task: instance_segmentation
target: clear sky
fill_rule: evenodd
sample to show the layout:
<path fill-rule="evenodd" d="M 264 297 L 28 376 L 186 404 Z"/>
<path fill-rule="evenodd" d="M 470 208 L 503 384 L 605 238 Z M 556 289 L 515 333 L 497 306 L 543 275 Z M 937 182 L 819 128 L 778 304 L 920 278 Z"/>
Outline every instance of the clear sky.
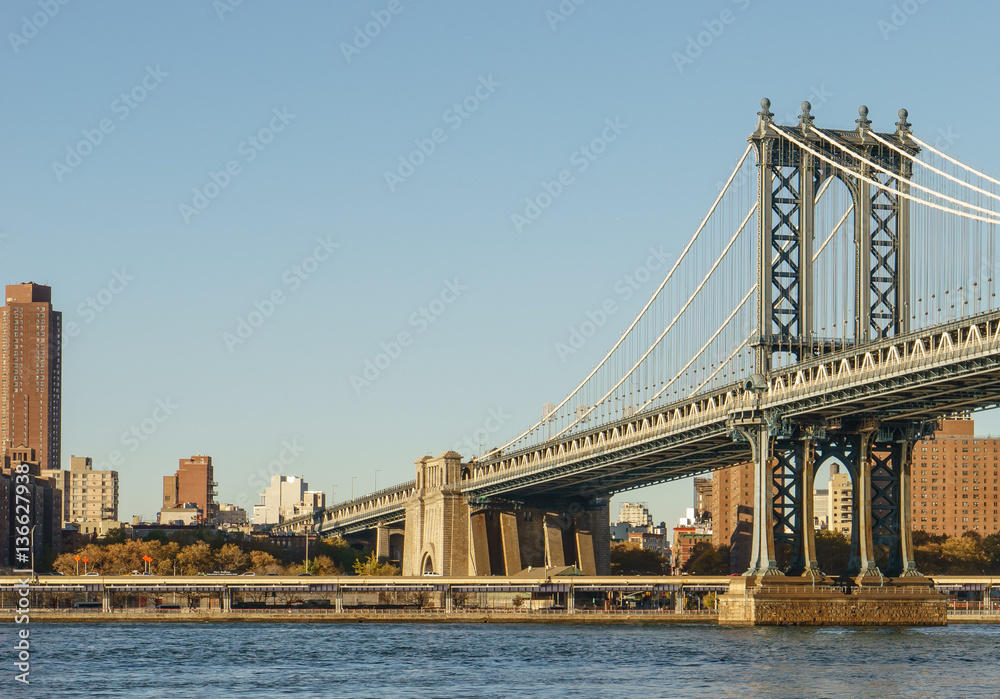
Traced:
<path fill-rule="evenodd" d="M 164 3 L 7 0 L 0 7 L 0 82 L 5 98 L 0 143 L 0 276 L 5 284 L 32 281 L 53 286 L 54 305 L 64 313 L 63 467 L 71 454 L 91 456 L 102 466 L 118 451 L 122 517 L 156 514 L 163 475 L 174 473 L 179 458 L 201 453 L 213 456 L 221 501 L 251 506 L 271 462 L 284 457 L 282 470 L 339 499 L 413 478 L 413 460 L 461 445 L 466 456 L 478 445 L 477 429 L 493 430 L 485 446 L 501 444 L 540 417 L 543 403 L 560 401 L 604 354 L 662 279 L 664 264 L 649 249 L 672 260 L 686 242 L 743 150 L 764 95 L 780 121 L 790 121 L 808 98 L 819 126 L 853 128 L 859 104 L 868 104 L 876 129 L 892 130 L 898 108 L 908 107 L 916 135 L 997 174 L 996 28 L 1000 7 L 981 3 L 850 1 L 826 4 L 729 0 L 693 3 L 591 0 L 478 2 L 187 0 Z M 692 484 L 687 480 L 628 495 L 649 503 L 655 520 L 673 523 L 691 503 Z M 609 299 L 616 310 L 578 352 L 560 355 L 556 346 Z M 626 276 L 654 263 L 658 269 L 627 298 Z M 525 198 L 537 199 L 547 183 L 555 197 L 531 220 Z M 999 431 L 996 417 L 980 418 L 980 432 Z M 601 153 L 579 149 L 600 138 Z M 571 180 L 551 185 L 563 169 Z"/>

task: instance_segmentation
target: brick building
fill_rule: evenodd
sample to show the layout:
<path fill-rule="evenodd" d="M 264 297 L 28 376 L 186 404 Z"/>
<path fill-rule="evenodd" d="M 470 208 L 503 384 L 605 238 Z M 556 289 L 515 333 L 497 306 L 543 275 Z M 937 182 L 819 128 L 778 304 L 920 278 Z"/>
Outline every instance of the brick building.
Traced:
<path fill-rule="evenodd" d="M 913 528 L 930 533 L 959 536 L 968 531 L 975 531 L 983 535 L 1000 533 L 1000 438 L 975 436 L 974 420 L 969 419 L 943 421 L 941 427 L 931 438 L 914 445 L 911 471 L 913 504 L 912 511 Z"/>
<path fill-rule="evenodd" d="M 52 309 L 50 287 L 31 283 L 6 286 L 6 304 L 0 312 L 2 331 L 3 357 L 0 367 L 0 455 L 10 458 L 13 449 L 31 449 L 41 469 L 60 468 L 61 410 L 61 313 Z"/>
<path fill-rule="evenodd" d="M 677 526 L 673 528 L 672 563 L 674 574 L 678 574 L 690 558 L 695 545 L 702 541 L 711 543 L 713 538 L 712 530 L 702 526 L 690 525 L 692 526 Z"/>
<path fill-rule="evenodd" d="M 748 462 L 730 468 L 714 471 L 712 481 L 712 544 L 716 547 L 727 545 L 731 547 L 730 558 L 731 570 L 739 572 L 748 568 L 750 560 L 753 513 L 752 501 L 754 484 L 753 465 Z"/>
<path fill-rule="evenodd" d="M 163 494 L 162 507 L 168 509 L 178 508 L 186 503 L 194 503 L 201 511 L 205 521 L 212 521 L 218 512 L 218 505 L 215 501 L 217 483 L 215 482 L 211 456 L 197 455 L 179 461 L 179 467 L 173 476 L 163 477 Z"/>

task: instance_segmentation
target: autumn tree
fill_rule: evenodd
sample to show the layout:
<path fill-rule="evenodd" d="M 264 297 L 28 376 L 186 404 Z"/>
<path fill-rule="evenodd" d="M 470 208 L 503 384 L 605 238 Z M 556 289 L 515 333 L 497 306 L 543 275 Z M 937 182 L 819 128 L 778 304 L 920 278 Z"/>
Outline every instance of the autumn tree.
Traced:
<path fill-rule="evenodd" d="M 610 557 L 612 574 L 632 574 L 663 575 L 669 568 L 669 560 L 661 554 L 651 549 L 643 549 L 637 544 L 629 542 L 616 542 L 611 545 Z"/>
<path fill-rule="evenodd" d="M 353 568 L 355 572 L 360 576 L 394 576 L 400 574 L 400 569 L 392 564 L 378 562 L 377 554 L 373 551 L 368 558 L 355 561 Z"/>
<path fill-rule="evenodd" d="M 227 543 L 221 547 L 215 555 L 215 559 L 219 570 L 241 573 L 247 568 L 250 563 L 250 558 L 237 544 L 231 543 Z"/>
<path fill-rule="evenodd" d="M 700 541 L 693 546 L 692 554 L 681 570 L 696 575 L 728 575 L 730 571 L 730 547 L 726 545 L 717 548 L 704 541 Z"/>
<path fill-rule="evenodd" d="M 201 540 L 190 545 L 183 547 L 177 555 L 176 559 L 178 571 L 185 575 L 195 575 L 202 572 L 207 572 L 213 569 L 214 557 L 210 544 Z"/>
<path fill-rule="evenodd" d="M 261 575 L 271 573 L 282 574 L 284 570 L 279 561 L 272 554 L 262 551 L 252 551 L 250 554 L 250 565 L 252 569 L 256 574 Z"/>
<path fill-rule="evenodd" d="M 311 563 L 314 568 L 309 571 L 317 575 L 329 576 L 340 575 L 343 571 L 332 558 L 327 555 L 317 555 Z"/>

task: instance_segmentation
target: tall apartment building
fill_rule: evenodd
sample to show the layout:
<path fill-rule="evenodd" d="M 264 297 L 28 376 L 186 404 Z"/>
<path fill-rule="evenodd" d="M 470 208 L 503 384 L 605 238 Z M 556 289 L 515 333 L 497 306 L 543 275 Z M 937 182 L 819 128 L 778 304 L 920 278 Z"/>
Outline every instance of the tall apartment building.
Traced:
<path fill-rule="evenodd" d="M 713 472 L 712 517 L 712 544 L 716 547 L 725 545 L 730 546 L 730 566 L 732 571 L 738 572 L 748 569 L 751 555 L 753 511 L 752 505 L 754 472 L 752 463 L 745 463 Z"/>
<path fill-rule="evenodd" d="M 32 449 L 41 469 L 60 468 L 61 406 L 61 313 L 52 309 L 50 287 L 31 283 L 6 286 L 6 303 L 0 314 L 2 329 L 2 364 L 0 368 L 0 449 L 7 458 L 13 449 Z"/>
<path fill-rule="evenodd" d="M 214 474 L 211 456 L 198 455 L 179 460 L 179 467 L 173 476 L 163 477 L 163 493 L 162 508 L 178 508 L 186 503 L 195 503 L 202 513 L 205 521 L 213 521 L 218 512 L 218 505 L 215 501 L 217 484 L 214 479 Z"/>
<path fill-rule="evenodd" d="M 696 477 L 694 480 L 694 505 L 698 520 L 711 519 L 713 511 L 713 479 Z"/>
<path fill-rule="evenodd" d="M 941 427 L 930 439 L 919 442 L 913 448 L 911 472 L 912 514 L 913 528 L 933 534 L 945 534 L 959 536 L 968 531 L 975 531 L 983 535 L 1000 533 L 1000 438 L 975 436 L 974 422 L 970 419 L 942 421 Z"/>
<path fill-rule="evenodd" d="M 647 507 L 640 503 L 634 503 L 622 502 L 618 522 L 627 522 L 634 527 L 647 529 L 645 531 L 651 531 L 653 523 L 651 515 Z"/>

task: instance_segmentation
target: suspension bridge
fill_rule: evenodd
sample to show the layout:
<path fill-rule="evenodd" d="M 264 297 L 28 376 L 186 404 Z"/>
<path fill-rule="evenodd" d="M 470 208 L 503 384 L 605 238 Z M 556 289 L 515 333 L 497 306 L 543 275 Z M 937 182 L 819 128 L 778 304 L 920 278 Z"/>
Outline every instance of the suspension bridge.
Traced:
<path fill-rule="evenodd" d="M 821 465 L 833 459 L 845 465 L 856 487 L 850 574 L 857 577 L 918 576 L 910 536 L 909 450 L 943 415 L 996 407 L 1000 401 L 1000 306 L 996 300 L 997 236 L 1000 219 L 1000 182 L 918 138 L 902 109 L 892 131 L 876 131 L 864 106 L 851 130 L 817 128 L 807 101 L 796 124 L 776 124 L 766 98 L 746 147 L 705 216 L 650 299 L 594 369 L 536 423 L 501 446 L 465 464 L 454 451 L 418 461 L 416 480 L 277 525 L 274 532 L 340 534 L 372 530 L 380 555 L 389 549 L 389 532 L 403 522 L 403 574 L 513 574 L 530 566 L 576 565 L 589 574 L 607 574 L 608 500 L 612 494 L 748 462 L 755 464 L 754 518 L 749 576 L 779 575 L 775 548 L 782 543 L 792 552 L 788 573 L 818 574 L 812 523 L 813 480 Z M 883 571 L 875 562 L 876 544 L 890 551 Z"/>

